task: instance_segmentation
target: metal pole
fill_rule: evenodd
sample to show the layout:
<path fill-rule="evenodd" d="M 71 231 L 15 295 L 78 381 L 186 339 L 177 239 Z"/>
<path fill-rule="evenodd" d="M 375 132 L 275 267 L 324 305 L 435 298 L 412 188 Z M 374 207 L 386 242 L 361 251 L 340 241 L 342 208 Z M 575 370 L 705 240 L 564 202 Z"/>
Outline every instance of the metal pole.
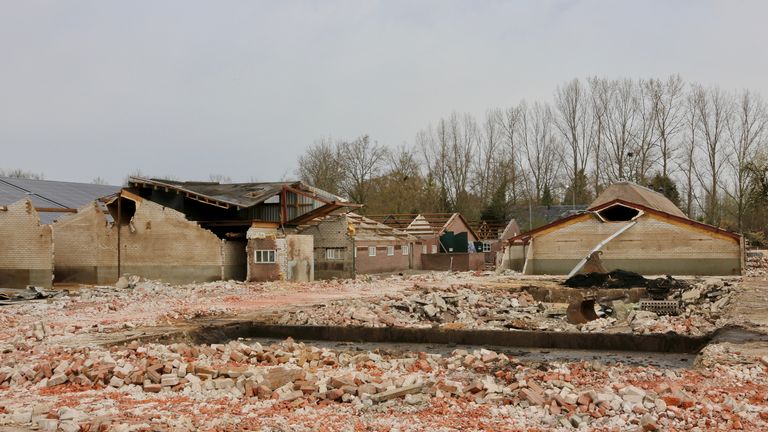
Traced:
<path fill-rule="evenodd" d="M 117 214 L 117 279 L 119 279 L 121 274 L 121 229 L 122 213 L 121 209 L 122 195 L 122 190 L 118 193 Z"/>
<path fill-rule="evenodd" d="M 530 197 L 529 200 L 529 231 L 532 231 L 532 203 Z"/>

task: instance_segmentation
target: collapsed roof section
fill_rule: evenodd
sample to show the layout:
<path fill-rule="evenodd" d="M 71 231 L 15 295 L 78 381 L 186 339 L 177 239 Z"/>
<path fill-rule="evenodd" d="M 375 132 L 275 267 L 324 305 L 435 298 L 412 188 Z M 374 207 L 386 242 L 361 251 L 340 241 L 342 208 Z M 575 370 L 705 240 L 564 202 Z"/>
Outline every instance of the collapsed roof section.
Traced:
<path fill-rule="evenodd" d="M 253 222 L 272 222 L 285 226 L 298 226 L 316 218 L 332 214 L 351 208 L 359 208 L 359 204 L 351 203 L 340 197 L 298 181 L 286 182 L 221 184 L 217 182 L 182 182 L 169 180 L 132 177 L 128 180 L 129 192 L 187 214 L 188 218 L 207 228 L 226 227 L 236 227 L 247 228 Z"/>
<path fill-rule="evenodd" d="M 351 228 L 352 233 L 356 240 L 400 240 L 415 241 L 416 237 L 402 230 L 397 229 L 355 213 L 348 213 L 346 216 Z"/>
<path fill-rule="evenodd" d="M 337 218 L 345 218 L 347 223 L 347 234 L 359 241 L 391 241 L 395 240 L 414 241 L 418 240 L 416 237 L 403 230 L 397 229 L 369 218 L 353 212 L 349 212 L 345 214 L 335 214 L 313 219 L 313 220 L 299 227 L 298 231 L 302 232 L 310 227 L 319 225 L 328 220 L 340 220 Z"/>
<path fill-rule="evenodd" d="M 520 233 L 519 227 L 515 218 L 508 221 L 502 220 L 486 220 L 474 221 L 470 223 L 471 228 L 478 234 L 478 240 L 489 241 L 505 240 L 514 236 Z"/>
<path fill-rule="evenodd" d="M 393 228 L 399 229 L 417 237 L 429 237 L 442 235 L 453 223 L 458 220 L 465 225 L 467 230 L 475 239 L 479 238 L 472 227 L 460 213 L 425 213 L 423 214 L 401 214 L 369 215 L 370 218 Z"/>

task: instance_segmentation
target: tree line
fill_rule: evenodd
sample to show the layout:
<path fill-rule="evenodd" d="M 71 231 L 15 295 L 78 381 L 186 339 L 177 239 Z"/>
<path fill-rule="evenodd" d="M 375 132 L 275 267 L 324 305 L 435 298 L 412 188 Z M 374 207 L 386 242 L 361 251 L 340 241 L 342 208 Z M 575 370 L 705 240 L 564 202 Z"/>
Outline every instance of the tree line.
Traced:
<path fill-rule="evenodd" d="M 523 204 L 588 204 L 606 185 L 625 179 L 664 193 L 691 218 L 741 231 L 765 230 L 766 170 L 768 155 L 768 109 L 760 94 L 750 90 L 727 91 L 717 87 L 685 82 L 678 74 L 662 79 L 610 79 L 595 77 L 571 80 L 556 88 L 550 101 L 521 102 L 510 107 L 490 109 L 480 118 L 464 113 L 452 113 L 417 132 L 413 144 L 390 148 L 365 135 L 352 139 L 319 138 L 299 157 L 297 174 L 306 182 L 366 205 L 367 213 L 442 212 L 459 211 L 471 218 L 505 219 L 513 206 Z"/>

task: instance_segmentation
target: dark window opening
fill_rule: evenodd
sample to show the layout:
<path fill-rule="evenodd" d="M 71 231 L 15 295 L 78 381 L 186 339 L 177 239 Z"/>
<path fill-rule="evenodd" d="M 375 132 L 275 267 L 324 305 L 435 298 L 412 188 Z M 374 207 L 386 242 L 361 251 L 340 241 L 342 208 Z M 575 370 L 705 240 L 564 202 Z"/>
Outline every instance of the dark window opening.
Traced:
<path fill-rule="evenodd" d="M 128 225 L 135 214 L 136 210 L 136 203 L 129 199 L 119 198 L 107 206 L 109 212 L 114 222 L 124 226 L 124 225 Z M 120 200 L 119 205 L 117 200 Z"/>
<path fill-rule="evenodd" d="M 604 221 L 612 222 L 629 221 L 636 217 L 640 212 L 639 210 L 629 207 L 622 205 L 615 205 L 597 212 Z"/>

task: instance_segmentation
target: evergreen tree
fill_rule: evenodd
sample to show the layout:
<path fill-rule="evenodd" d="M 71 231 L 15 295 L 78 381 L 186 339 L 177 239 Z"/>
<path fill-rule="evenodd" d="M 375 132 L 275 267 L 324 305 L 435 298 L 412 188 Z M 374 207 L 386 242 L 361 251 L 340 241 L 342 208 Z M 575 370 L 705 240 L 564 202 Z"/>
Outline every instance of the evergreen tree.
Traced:
<path fill-rule="evenodd" d="M 680 206 L 680 195 L 674 181 L 670 177 L 662 175 L 661 173 L 657 172 L 649 182 L 647 187 L 662 194 L 678 207 Z"/>

